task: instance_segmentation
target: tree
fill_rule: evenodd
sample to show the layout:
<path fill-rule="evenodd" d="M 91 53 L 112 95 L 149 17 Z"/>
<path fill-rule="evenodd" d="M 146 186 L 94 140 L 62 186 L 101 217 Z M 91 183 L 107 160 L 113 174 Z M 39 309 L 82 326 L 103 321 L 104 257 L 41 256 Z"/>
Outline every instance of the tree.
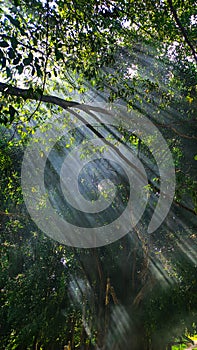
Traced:
<path fill-rule="evenodd" d="M 94 83 L 101 79 L 103 75 L 101 68 L 114 62 L 116 52 L 119 47 L 133 47 L 138 43 L 144 42 L 152 45 L 156 44 L 159 51 L 168 54 L 169 49 L 174 50 L 174 55 L 178 61 L 187 62 L 190 57 L 196 59 L 196 54 L 193 44 L 195 33 L 195 26 L 191 24 L 195 21 L 193 11 L 194 1 L 172 3 L 171 1 L 163 2 L 157 2 L 153 5 L 149 0 L 143 3 L 106 1 L 100 2 L 91 1 L 87 3 L 79 1 L 71 1 L 66 4 L 60 1 L 54 2 L 24 1 L 7 2 L 1 12 L 1 48 L 0 55 L 3 75 L 8 84 L 17 85 L 18 76 L 29 89 L 29 94 L 35 93 L 38 100 L 48 87 L 48 82 L 57 78 L 66 79 L 71 85 L 76 87 L 76 77 L 73 73 L 77 74 L 79 84 L 82 77 Z M 2 104 L 3 113 L 2 122 L 6 124 L 17 118 L 17 109 L 8 99 L 8 104 Z M 17 106 L 21 101 L 18 97 L 15 101 Z M 5 87 L 1 86 L 1 93 Z"/>

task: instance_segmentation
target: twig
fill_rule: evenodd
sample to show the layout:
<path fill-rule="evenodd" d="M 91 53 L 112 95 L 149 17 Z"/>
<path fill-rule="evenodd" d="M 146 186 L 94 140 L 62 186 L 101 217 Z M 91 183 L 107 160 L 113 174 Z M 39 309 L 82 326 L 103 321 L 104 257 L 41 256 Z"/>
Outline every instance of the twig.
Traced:
<path fill-rule="evenodd" d="M 184 38 L 186 42 L 190 48 L 195 59 L 197 62 L 197 54 L 194 47 L 189 39 L 186 31 L 184 27 L 183 27 L 181 22 L 177 14 L 176 10 L 173 5 L 172 2 L 172 0 L 167 0 L 168 3 L 172 14 L 176 23 Z"/>

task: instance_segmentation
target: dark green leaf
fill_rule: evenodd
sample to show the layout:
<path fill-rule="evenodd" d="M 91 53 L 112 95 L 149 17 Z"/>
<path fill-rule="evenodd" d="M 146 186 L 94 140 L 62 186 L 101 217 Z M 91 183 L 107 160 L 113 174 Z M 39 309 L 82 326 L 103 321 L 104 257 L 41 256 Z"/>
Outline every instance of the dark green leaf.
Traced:
<path fill-rule="evenodd" d="M 63 53 L 56 48 L 55 49 L 55 54 L 57 62 L 59 59 L 63 59 L 64 55 L 63 57 Z"/>
<path fill-rule="evenodd" d="M 19 20 L 16 19 L 9 15 L 6 15 L 6 16 L 10 21 L 16 28 L 20 28 L 20 24 Z"/>
<path fill-rule="evenodd" d="M 11 40 L 11 44 L 14 50 L 15 48 L 16 50 L 16 48 L 18 44 L 18 42 L 16 38 L 14 37 L 12 37 Z"/>
<path fill-rule="evenodd" d="M 35 73 L 35 68 L 33 66 L 32 71 L 32 77 Z"/>
<path fill-rule="evenodd" d="M 10 119 L 10 123 L 12 123 L 14 119 L 15 113 L 17 113 L 16 109 L 10 105 L 9 108 Z"/>
<path fill-rule="evenodd" d="M 6 67 L 6 71 L 7 77 L 8 78 L 12 77 L 12 75 L 11 71 L 9 67 Z"/>
<path fill-rule="evenodd" d="M 19 6 L 20 5 L 20 1 L 18 0 L 14 0 L 14 2 L 15 6 Z"/>
<path fill-rule="evenodd" d="M 23 60 L 24 65 L 26 66 L 31 64 L 33 60 L 33 56 L 31 52 L 30 52 L 28 56 L 28 57 Z"/>
<path fill-rule="evenodd" d="M 31 63 L 31 60 L 29 58 L 25 58 L 23 61 L 24 65 L 27 66 Z"/>
<path fill-rule="evenodd" d="M 19 54 L 18 55 L 13 61 L 13 64 L 16 65 L 18 64 L 22 56 Z"/>
<path fill-rule="evenodd" d="M 6 126 L 8 123 L 8 118 L 4 115 L 0 115 L 0 124 L 2 124 Z"/>
<path fill-rule="evenodd" d="M 36 95 L 39 96 L 43 94 L 43 90 L 41 88 L 37 88 L 35 91 Z"/>
<path fill-rule="evenodd" d="M 24 65 L 22 63 L 16 67 L 17 69 L 19 74 L 22 74 L 24 67 Z"/>
<path fill-rule="evenodd" d="M 28 57 L 31 61 L 32 63 L 33 59 L 33 54 L 30 52 L 28 56 Z"/>
<path fill-rule="evenodd" d="M 42 77 L 42 73 L 40 65 L 36 64 L 35 63 L 35 67 L 37 72 L 38 77 Z"/>
<path fill-rule="evenodd" d="M 8 51 L 8 55 L 10 59 L 13 59 L 15 56 L 15 52 L 11 47 Z"/>
<path fill-rule="evenodd" d="M 9 47 L 9 44 L 4 40 L 2 41 L 0 41 L 0 47 Z"/>
<path fill-rule="evenodd" d="M 1 60 L 1 64 L 2 68 L 6 67 L 6 58 L 4 56 Z"/>

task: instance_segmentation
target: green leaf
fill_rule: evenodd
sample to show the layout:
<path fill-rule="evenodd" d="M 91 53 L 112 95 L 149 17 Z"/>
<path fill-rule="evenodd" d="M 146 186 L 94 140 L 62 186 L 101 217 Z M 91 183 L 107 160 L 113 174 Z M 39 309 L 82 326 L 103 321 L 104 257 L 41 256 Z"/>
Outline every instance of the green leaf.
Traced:
<path fill-rule="evenodd" d="M 194 158 L 194 160 L 197 160 L 197 155 L 195 155 Z"/>
<path fill-rule="evenodd" d="M 6 70 L 7 78 L 11 78 L 12 76 L 12 75 L 11 71 L 9 67 L 6 67 Z"/>
<path fill-rule="evenodd" d="M 57 62 L 59 59 L 63 59 L 64 55 L 63 57 L 63 53 L 56 48 L 55 49 L 55 54 Z"/>
<path fill-rule="evenodd" d="M 6 15 L 6 16 L 10 21 L 16 28 L 20 28 L 20 24 L 19 20 L 16 19 L 9 15 Z"/>
<path fill-rule="evenodd" d="M 42 77 L 42 72 L 40 66 L 41 65 L 35 64 L 35 66 L 37 73 L 38 77 Z"/>
<path fill-rule="evenodd" d="M 19 74 L 22 74 L 24 67 L 25 66 L 21 63 L 20 65 L 16 66 L 17 69 Z"/>
<path fill-rule="evenodd" d="M 13 60 L 13 64 L 16 65 L 17 65 L 22 57 L 19 53 L 18 56 Z"/>
<path fill-rule="evenodd" d="M 0 124 L 7 125 L 8 121 L 8 118 L 4 115 L 1 116 L 0 114 Z"/>
<path fill-rule="evenodd" d="M 4 56 L 1 60 L 1 64 L 2 68 L 6 67 L 6 58 Z"/>
<path fill-rule="evenodd" d="M 11 40 L 11 44 L 14 50 L 15 48 L 16 50 L 16 48 L 18 44 L 18 42 L 16 38 L 14 37 L 12 37 Z"/>
<path fill-rule="evenodd" d="M 10 105 L 9 104 L 9 109 L 10 119 L 10 123 L 12 123 L 14 119 L 14 117 L 17 112 L 15 108 Z"/>
<path fill-rule="evenodd" d="M 0 47 L 9 47 L 9 44 L 4 40 L 2 41 L 0 41 Z"/>
<path fill-rule="evenodd" d="M 27 66 L 31 64 L 33 60 L 33 56 L 32 53 L 30 53 L 27 58 L 24 59 L 23 62 L 25 66 Z"/>
<path fill-rule="evenodd" d="M 43 93 L 43 90 L 42 89 L 38 87 L 37 89 L 36 87 L 35 94 L 38 96 L 36 97 L 40 97 Z"/>
<path fill-rule="evenodd" d="M 8 55 L 10 59 L 13 59 L 15 56 L 15 52 L 11 47 L 8 51 Z"/>
<path fill-rule="evenodd" d="M 32 70 L 31 75 L 32 73 L 32 77 L 35 73 L 35 68 L 33 66 Z"/>
<path fill-rule="evenodd" d="M 55 68 L 53 69 L 54 75 L 56 78 L 57 76 L 57 72 Z"/>
<path fill-rule="evenodd" d="M 19 6 L 20 5 L 20 1 L 18 0 L 14 0 L 14 2 L 15 6 Z"/>
<path fill-rule="evenodd" d="M 28 66 L 31 62 L 30 63 L 29 58 L 25 58 L 24 60 L 23 58 L 23 62 L 24 66 Z"/>
<path fill-rule="evenodd" d="M 32 63 L 33 59 L 33 54 L 30 52 L 28 56 Z"/>

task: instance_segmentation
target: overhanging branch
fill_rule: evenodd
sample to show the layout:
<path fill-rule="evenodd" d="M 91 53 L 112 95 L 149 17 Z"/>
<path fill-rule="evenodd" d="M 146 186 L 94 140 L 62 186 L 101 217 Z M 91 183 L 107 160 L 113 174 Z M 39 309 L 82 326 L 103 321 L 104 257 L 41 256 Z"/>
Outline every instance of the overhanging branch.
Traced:
<path fill-rule="evenodd" d="M 82 105 L 78 102 L 72 101 L 67 101 L 58 97 L 51 95 L 44 95 L 34 92 L 30 89 L 23 89 L 11 86 L 5 83 L 0 83 L 0 92 L 4 95 L 8 95 L 21 97 L 25 100 L 29 100 L 27 99 L 33 100 L 40 101 L 57 105 L 67 110 L 70 107 L 78 106 Z M 89 129 L 95 133 L 98 137 L 103 139 L 104 143 L 108 146 L 112 147 L 117 154 L 124 160 L 125 160 L 127 164 L 136 170 L 143 179 L 144 176 L 142 172 L 128 159 L 122 153 L 119 149 L 119 148 L 114 145 L 109 141 L 105 139 L 101 133 L 90 124 L 80 115 L 73 112 L 74 115 L 83 122 L 84 122 Z M 188 208 L 182 204 L 177 202 L 174 200 L 173 202 L 178 206 L 183 208 L 189 211 L 195 215 L 196 215 L 195 211 L 193 209 L 189 208 Z M 160 189 L 156 186 L 149 180 L 149 184 L 153 187 L 155 191 L 160 192 Z"/>
<path fill-rule="evenodd" d="M 40 101 L 48 103 L 55 104 L 63 108 L 64 109 L 75 106 L 79 105 L 80 103 L 73 101 L 67 101 L 58 97 L 51 95 L 42 95 L 32 91 L 31 89 L 23 89 L 11 86 L 5 83 L 0 83 L 0 92 L 4 95 L 9 95 L 14 96 L 21 97 L 25 100 L 31 99 L 30 100 Z"/>

